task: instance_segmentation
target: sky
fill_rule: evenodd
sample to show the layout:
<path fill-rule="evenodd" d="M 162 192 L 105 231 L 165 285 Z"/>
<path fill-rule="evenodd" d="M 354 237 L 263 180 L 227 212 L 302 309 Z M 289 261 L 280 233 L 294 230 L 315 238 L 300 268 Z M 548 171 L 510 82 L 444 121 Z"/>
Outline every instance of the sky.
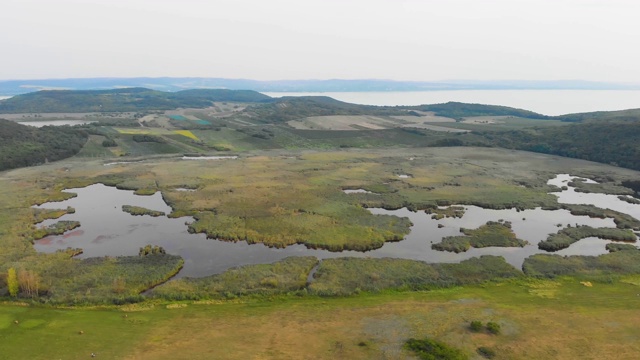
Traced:
<path fill-rule="evenodd" d="M 0 0 L 0 80 L 94 77 L 213 77 L 265 80 L 302 79 L 376 79 L 434 81 L 458 79 L 471 80 L 583 80 L 640 83 L 640 26 L 636 18 L 640 12 L 640 0 L 265 0 Z"/>

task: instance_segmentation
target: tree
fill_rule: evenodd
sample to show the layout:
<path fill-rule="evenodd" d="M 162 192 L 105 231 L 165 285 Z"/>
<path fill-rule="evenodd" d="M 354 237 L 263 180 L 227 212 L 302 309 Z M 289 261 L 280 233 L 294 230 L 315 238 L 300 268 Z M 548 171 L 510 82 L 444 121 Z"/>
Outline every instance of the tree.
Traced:
<path fill-rule="evenodd" d="M 19 291 L 19 285 L 15 268 L 9 268 L 8 271 L 7 283 L 10 296 L 15 297 L 16 297 Z"/>

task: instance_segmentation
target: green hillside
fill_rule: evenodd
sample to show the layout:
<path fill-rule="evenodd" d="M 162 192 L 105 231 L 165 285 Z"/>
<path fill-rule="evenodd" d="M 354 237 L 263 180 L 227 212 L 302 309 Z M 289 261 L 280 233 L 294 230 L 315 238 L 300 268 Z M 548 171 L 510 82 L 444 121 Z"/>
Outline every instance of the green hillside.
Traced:
<path fill-rule="evenodd" d="M 556 127 L 549 127 L 516 131 L 492 132 L 488 131 L 480 132 L 474 132 L 473 135 L 481 135 L 488 146 L 509 148 L 582 159 L 623 167 L 640 171 L 640 121 L 613 121 L 601 120 Z M 477 141 L 477 137 L 473 136 L 473 141 Z"/>
<path fill-rule="evenodd" d="M 442 104 L 422 105 L 411 108 L 417 110 L 431 112 L 438 116 L 448 117 L 457 119 L 465 117 L 484 116 L 511 116 L 534 119 L 550 119 L 550 117 L 530 111 L 526 110 L 503 106 L 494 105 L 474 104 L 455 102 L 448 102 Z"/>
<path fill-rule="evenodd" d="M 510 116 L 533 119 L 550 119 L 550 117 L 533 112 L 525 110 L 502 106 L 451 102 L 440 104 L 412 106 L 378 106 L 351 104 L 323 96 L 304 96 L 302 97 L 283 97 L 271 103 L 252 107 L 253 111 L 261 121 L 270 123 L 294 120 L 312 116 L 351 115 L 372 115 L 376 116 L 411 115 L 420 116 L 414 111 L 431 112 L 438 116 L 460 119 L 464 117 L 485 116 Z"/>
<path fill-rule="evenodd" d="M 110 112 L 120 112 L 175 109 L 180 107 L 201 108 L 211 106 L 214 101 L 245 102 L 255 102 L 266 101 L 271 98 L 255 91 L 243 90 L 209 89 L 180 91 L 175 93 L 152 90 L 144 88 L 125 88 L 127 89 L 103 90 L 82 90 L 78 91 L 60 90 L 51 90 L 34 92 L 16 96 L 0 102 L 0 113 L 36 113 L 40 112 L 53 113 Z"/>

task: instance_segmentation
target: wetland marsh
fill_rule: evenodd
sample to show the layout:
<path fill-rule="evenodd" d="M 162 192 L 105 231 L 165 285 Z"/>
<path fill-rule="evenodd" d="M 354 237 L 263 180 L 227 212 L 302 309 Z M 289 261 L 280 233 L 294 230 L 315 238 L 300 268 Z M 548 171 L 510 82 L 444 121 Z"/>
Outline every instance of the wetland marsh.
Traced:
<path fill-rule="evenodd" d="M 190 216 L 176 218 L 165 216 L 133 216 L 122 211 L 123 206 L 133 206 L 168 214 L 175 210 L 165 203 L 159 191 L 147 196 L 136 195 L 133 190 L 125 190 L 94 183 L 88 187 L 63 190 L 78 195 L 62 202 L 46 203 L 36 208 L 57 209 L 71 206 L 77 211 L 54 220 L 47 220 L 37 226 L 48 226 L 60 220 L 78 220 L 82 226 L 64 234 L 49 236 L 34 243 L 38 251 L 53 252 L 70 247 L 84 249 L 80 258 L 103 256 L 131 256 L 147 244 L 162 246 L 168 253 L 182 257 L 185 263 L 178 277 L 202 277 L 220 273 L 230 268 L 243 265 L 271 263 L 292 256 L 311 256 L 321 259 L 343 257 L 398 258 L 425 261 L 431 263 L 456 262 L 484 255 L 502 255 L 512 266 L 521 269 L 524 259 L 532 255 L 547 252 L 538 248 L 538 243 L 565 226 L 590 226 L 596 228 L 616 228 L 613 218 L 595 218 L 584 215 L 574 215 L 567 209 L 518 208 L 490 209 L 472 205 L 463 205 L 463 216 L 437 218 L 423 211 L 410 211 L 405 207 L 397 209 L 369 208 L 373 225 L 376 217 L 407 219 L 411 225 L 401 240 L 387 241 L 374 248 L 363 251 L 322 249 L 323 244 L 310 245 L 303 242 L 280 245 L 276 243 L 264 244 L 259 241 L 252 243 L 241 237 L 226 241 L 189 231 L 189 225 L 197 221 Z M 478 229 L 487 222 L 507 222 L 515 235 L 527 242 L 521 246 L 472 248 L 461 253 L 434 250 L 431 245 L 440 243 L 444 238 L 461 235 L 460 229 Z M 565 174 L 550 178 L 547 184 L 559 187 L 566 186 L 565 190 L 550 193 L 559 198 L 560 203 L 587 204 L 608 208 L 613 203 L 619 203 L 619 211 L 637 216 L 640 206 L 620 200 L 614 195 L 576 192 L 574 187 L 566 185 L 572 178 Z M 608 253 L 604 246 L 611 241 L 592 238 L 586 238 L 557 253 L 563 255 L 598 255 Z M 165 198 L 177 199 L 183 197 L 200 198 L 201 189 L 176 187 L 171 189 L 163 189 Z M 356 196 L 376 197 L 381 195 L 362 189 L 351 190 L 342 190 L 348 198 L 342 200 L 348 203 Z M 342 157 L 358 159 L 360 154 L 343 153 Z M 337 188 L 330 197 L 340 197 Z M 413 177 L 404 176 L 399 178 L 415 181 Z M 246 223 L 241 231 L 251 231 Z M 282 216 L 279 221 L 289 221 Z M 254 162 L 250 158 L 241 161 Z M 287 212 L 284 207 L 279 212 Z"/>
<path fill-rule="evenodd" d="M 482 152 L 504 157 L 511 156 L 505 152 L 485 149 L 473 153 L 458 149 L 455 155 L 432 151 L 382 157 L 376 153 L 362 151 L 315 153 L 294 157 L 276 155 L 235 158 L 232 162 L 212 162 L 204 168 L 181 162 L 157 160 L 131 164 L 122 163 L 108 172 L 134 174 L 132 178 L 117 176 L 118 188 L 99 184 L 63 191 L 78 195 L 65 201 L 41 204 L 38 208 L 59 209 L 73 206 L 76 212 L 37 225 L 47 226 L 60 220 L 78 220 L 83 226 L 68 233 L 35 241 L 37 251 L 52 252 L 70 247 L 84 249 L 80 258 L 103 256 L 132 256 L 147 244 L 163 246 L 168 253 L 181 256 L 186 261 L 179 277 L 200 277 L 220 273 L 235 266 L 269 263 L 292 256 L 313 256 L 320 259 L 343 257 L 399 258 L 425 261 L 431 263 L 456 262 L 484 255 L 500 255 L 516 268 L 521 268 L 525 258 L 545 251 L 538 249 L 537 243 L 566 226 L 615 227 L 613 219 L 574 215 L 569 210 L 544 208 L 553 205 L 556 195 L 562 204 L 564 196 L 596 197 L 595 206 L 605 198 L 608 204 L 617 202 L 624 206 L 620 211 L 636 211 L 640 206 L 620 200 L 614 195 L 578 193 L 570 186 L 559 192 L 552 192 L 569 183 L 569 175 L 547 175 L 549 181 L 537 175 L 527 180 L 525 166 L 515 163 L 511 169 L 482 159 Z M 495 209 L 463 204 L 464 216 L 436 218 L 420 210 L 409 211 L 403 196 L 405 192 L 414 200 L 419 196 L 432 196 L 432 207 L 446 189 L 464 194 L 467 188 L 495 193 L 494 200 L 500 200 L 496 178 L 486 171 L 475 172 L 473 181 L 455 186 L 450 185 L 461 180 L 461 174 L 481 165 L 490 165 L 496 173 L 509 171 L 525 177 L 520 182 L 535 184 L 526 186 L 504 182 L 500 190 L 514 193 L 509 201 L 492 203 Z M 440 251 L 430 248 L 445 237 L 461 235 L 460 228 L 475 229 L 491 221 L 508 221 L 516 236 L 528 242 L 523 247 L 499 247 L 473 248 L 461 253 Z M 321 238 L 329 242 L 306 243 L 302 234 L 308 231 L 323 232 L 316 226 L 324 221 L 346 222 L 339 217 L 354 215 L 360 220 L 347 226 L 355 230 L 341 235 L 345 245 L 335 248 L 336 237 Z M 372 246 L 359 251 L 348 248 L 353 238 L 362 233 L 357 224 L 366 228 L 390 226 L 391 233 L 383 243 L 373 238 Z M 607 241 L 588 238 L 577 242 L 559 253 L 565 255 L 597 255 L 606 253 Z M 166 213 L 170 216 L 133 216 L 122 211 L 123 204 Z M 151 195 L 135 195 L 133 189 L 149 189 L 148 172 L 164 173 Z M 547 195 L 546 203 L 526 203 L 529 191 Z M 531 161 L 559 161 L 551 157 L 520 153 Z M 270 238 L 269 233 L 281 232 L 283 227 L 292 234 L 292 238 Z M 308 180 L 291 183 L 296 174 L 317 174 Z M 452 163 L 433 160 L 435 154 L 465 166 L 456 168 Z M 176 167 L 184 168 L 178 180 L 166 170 Z M 198 220 L 209 217 L 207 228 L 197 228 Z M 224 204 L 235 203 L 236 219 Z M 206 234 L 223 234 L 226 230 L 227 238 L 207 238 Z M 253 207 L 252 203 L 266 204 L 268 211 Z M 227 224 L 235 225 L 237 233 L 231 233 Z M 280 168 L 280 172 L 265 172 L 272 167 Z M 328 165 L 327 158 L 342 165 Z M 253 240 L 243 236 L 253 231 Z M 454 204 L 469 201 L 461 197 Z M 407 172 L 412 177 L 397 177 Z"/>

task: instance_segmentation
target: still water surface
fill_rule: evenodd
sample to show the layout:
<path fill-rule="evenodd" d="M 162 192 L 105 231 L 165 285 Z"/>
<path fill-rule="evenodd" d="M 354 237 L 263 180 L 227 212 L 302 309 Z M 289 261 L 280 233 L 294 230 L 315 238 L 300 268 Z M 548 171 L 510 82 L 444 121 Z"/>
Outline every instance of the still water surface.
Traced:
<path fill-rule="evenodd" d="M 458 102 L 500 105 L 524 109 L 547 115 L 560 115 L 572 113 L 600 111 L 609 111 L 640 108 L 640 91 L 636 90 L 458 90 L 454 91 L 418 91 L 396 92 L 327 92 L 323 93 L 297 92 L 286 93 L 280 92 L 267 92 L 263 94 L 273 97 L 292 96 L 328 96 L 338 100 L 357 104 L 387 106 L 432 104 L 445 103 L 451 101 Z"/>
<path fill-rule="evenodd" d="M 309 249 L 302 245 L 293 245 L 283 249 L 270 248 L 260 244 L 250 245 L 245 242 L 229 242 L 207 239 L 204 234 L 188 234 L 186 223 L 191 222 L 192 218 L 171 219 L 166 217 L 134 216 L 122 211 L 122 205 L 134 205 L 168 213 L 172 210 L 163 200 L 160 193 L 149 196 L 139 196 L 130 191 L 95 184 L 84 188 L 70 189 L 64 191 L 77 193 L 78 197 L 61 202 L 44 204 L 38 207 L 53 209 L 73 206 L 77 213 L 66 215 L 57 220 L 47 220 L 41 224 L 46 226 L 59 220 L 78 220 L 82 226 L 61 236 L 51 236 L 35 242 L 35 247 L 38 251 L 51 252 L 68 247 L 78 247 L 84 250 L 81 258 L 100 256 L 136 255 L 140 247 L 150 244 L 162 246 L 170 253 L 184 257 L 185 265 L 178 277 L 199 277 L 219 273 L 231 267 L 250 264 L 269 263 L 291 256 L 313 256 L 322 259 L 348 256 L 381 258 L 390 257 L 420 260 L 430 262 L 455 262 L 482 255 L 500 255 L 519 269 L 525 258 L 533 254 L 545 252 L 537 249 L 537 243 L 560 229 L 557 225 L 589 225 L 595 227 L 616 227 L 612 219 L 596 219 L 585 216 L 575 216 L 564 210 L 543 210 L 539 208 L 519 212 L 514 209 L 498 210 L 483 209 L 475 206 L 465 206 L 466 212 L 462 218 L 447 218 L 436 221 L 423 212 L 412 212 L 406 209 L 393 210 L 369 209 L 374 214 L 384 214 L 409 217 L 414 224 L 409 235 L 403 241 L 386 243 L 382 248 L 366 252 L 347 251 L 337 252 Z M 522 248 L 504 248 L 494 247 L 474 249 L 458 254 L 431 250 L 431 244 L 440 242 L 443 236 L 460 235 L 459 228 L 476 228 L 490 221 L 496 221 L 501 219 L 512 222 L 512 228 L 518 237 L 531 243 Z M 570 188 L 557 194 L 561 202 L 578 203 L 590 203 L 603 207 L 621 206 L 616 210 L 640 216 L 640 205 L 628 204 L 611 195 L 577 193 Z M 563 255 L 597 255 L 606 253 L 605 246 L 608 241 L 588 237 L 557 253 Z M 560 175 L 548 183 L 563 186 L 572 178 L 568 175 Z"/>
<path fill-rule="evenodd" d="M 81 125 L 88 124 L 94 121 L 76 120 L 52 120 L 50 121 L 29 121 L 17 122 L 20 124 L 34 127 L 53 126 L 68 126 Z"/>

